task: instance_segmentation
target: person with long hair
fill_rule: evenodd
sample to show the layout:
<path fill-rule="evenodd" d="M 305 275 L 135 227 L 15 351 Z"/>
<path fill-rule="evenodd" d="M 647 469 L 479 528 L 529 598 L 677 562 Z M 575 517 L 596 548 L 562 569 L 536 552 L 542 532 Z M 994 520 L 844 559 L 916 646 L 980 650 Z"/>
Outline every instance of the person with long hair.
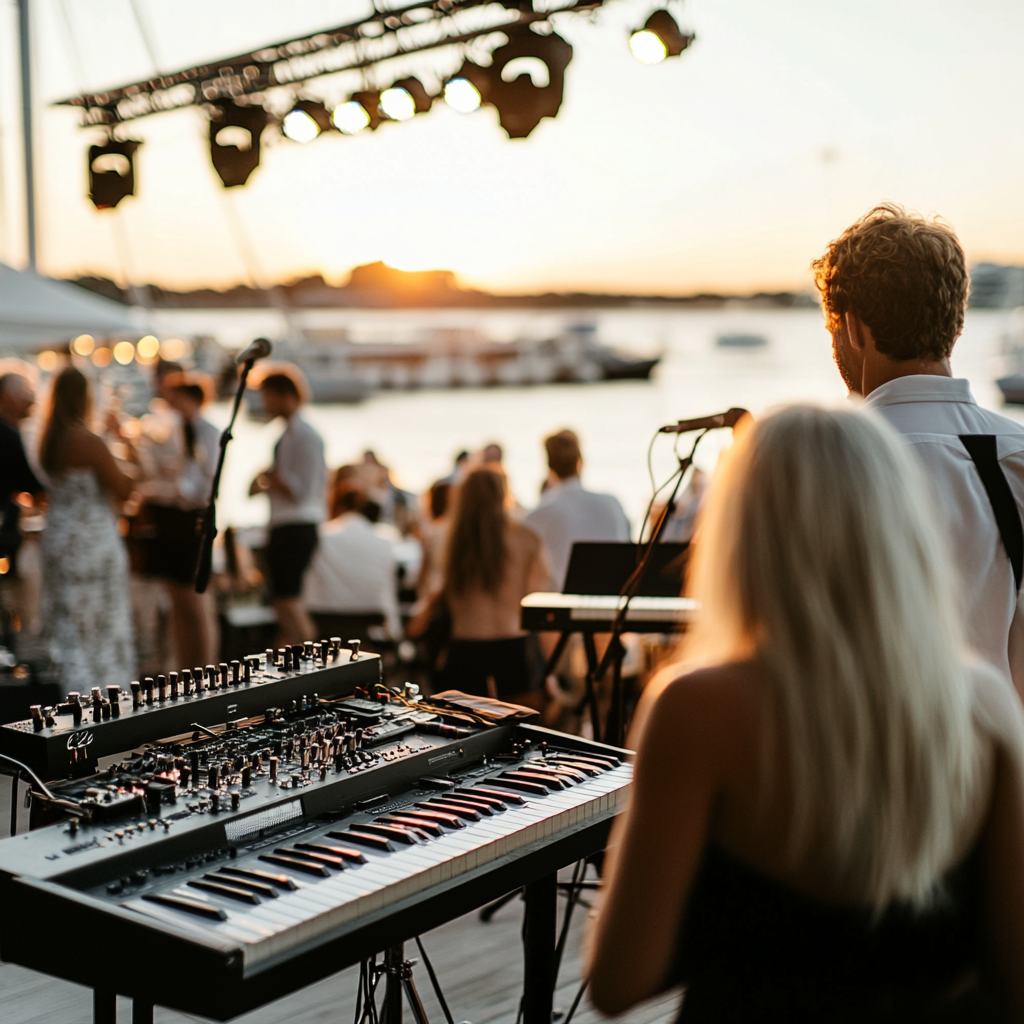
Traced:
<path fill-rule="evenodd" d="M 757 1020 L 898 1022 L 1024 1020 L 1024 715 L 1009 681 L 992 667 L 965 655 L 951 562 L 922 471 L 887 424 L 867 414 L 796 406 L 769 415 L 740 437 L 712 486 L 695 540 L 690 589 L 703 602 L 700 622 L 688 637 L 684 662 L 655 679 L 646 692 L 634 727 L 635 775 L 629 807 L 614 826 L 605 870 L 606 892 L 592 924 L 588 968 L 592 1000 L 599 1010 L 615 1015 L 674 984 L 685 984 L 680 1022 Z"/>
<path fill-rule="evenodd" d="M 48 477 L 49 506 L 41 542 L 43 576 L 42 615 L 53 659 L 59 664 L 65 690 L 87 694 L 92 687 L 119 684 L 127 687 L 135 668 L 127 556 L 113 504 L 125 501 L 135 488 L 135 481 L 121 470 L 103 439 L 91 430 L 92 396 L 88 379 L 77 369 L 69 365 L 54 378 L 40 444 L 39 462 Z"/>
<path fill-rule="evenodd" d="M 443 684 L 464 692 L 503 698 L 518 696 L 531 689 L 527 635 L 520 627 L 520 600 L 528 593 L 550 587 L 550 570 L 543 542 L 537 532 L 508 516 L 506 480 L 502 471 L 484 465 L 469 472 L 457 487 L 446 546 L 443 591 L 451 616 L 452 636 L 442 674 Z"/>

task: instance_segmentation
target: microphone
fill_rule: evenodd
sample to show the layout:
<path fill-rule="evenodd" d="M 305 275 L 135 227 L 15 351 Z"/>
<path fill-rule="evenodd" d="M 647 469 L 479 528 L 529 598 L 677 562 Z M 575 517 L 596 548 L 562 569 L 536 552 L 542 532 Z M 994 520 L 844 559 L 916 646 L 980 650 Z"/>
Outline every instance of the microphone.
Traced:
<path fill-rule="evenodd" d="M 698 430 L 712 429 L 726 427 L 733 428 L 742 416 L 747 415 L 747 410 L 734 407 L 723 413 L 689 420 L 680 420 L 676 424 L 664 426 L 659 429 L 658 433 L 683 433 Z"/>
<path fill-rule="evenodd" d="M 241 365 L 245 363 L 251 363 L 270 355 L 272 350 L 271 342 L 265 338 L 261 337 L 254 340 L 236 359 L 236 364 Z"/>

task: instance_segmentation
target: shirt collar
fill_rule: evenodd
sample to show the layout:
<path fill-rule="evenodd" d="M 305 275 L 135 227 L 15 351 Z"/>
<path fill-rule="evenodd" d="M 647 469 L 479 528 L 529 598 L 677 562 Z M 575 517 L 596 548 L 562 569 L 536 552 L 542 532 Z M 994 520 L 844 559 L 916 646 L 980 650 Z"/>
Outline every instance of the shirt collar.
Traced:
<path fill-rule="evenodd" d="M 875 408 L 917 402 L 944 402 L 977 405 L 970 391 L 968 380 L 934 375 L 907 375 L 890 380 L 873 391 L 865 401 L 865 406 Z"/>
<path fill-rule="evenodd" d="M 553 500 L 559 495 L 567 491 L 583 489 L 579 475 L 573 477 L 561 479 L 555 483 L 550 483 L 544 491 L 541 498 L 541 504 L 545 504 Z"/>

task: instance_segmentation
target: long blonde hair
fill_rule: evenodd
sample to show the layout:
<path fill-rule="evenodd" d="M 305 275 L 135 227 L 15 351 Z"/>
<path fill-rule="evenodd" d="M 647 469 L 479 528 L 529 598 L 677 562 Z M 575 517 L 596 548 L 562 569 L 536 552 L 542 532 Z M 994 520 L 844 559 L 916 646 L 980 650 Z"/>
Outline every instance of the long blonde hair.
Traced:
<path fill-rule="evenodd" d="M 48 408 L 40 444 L 40 462 L 44 470 L 51 475 L 62 472 L 66 463 L 66 446 L 68 430 L 75 425 L 85 425 L 91 412 L 91 391 L 88 380 L 78 369 L 67 365 L 53 381 Z"/>
<path fill-rule="evenodd" d="M 953 858 L 958 827 L 964 822 L 979 772 L 971 696 L 946 546 L 931 513 L 932 500 L 924 475 L 890 427 L 866 414 L 793 405 L 763 418 L 737 442 L 713 486 L 695 541 L 689 588 L 702 602 L 701 620 L 687 643 L 689 658 L 705 664 L 755 656 L 767 670 L 761 752 L 768 793 L 782 763 L 793 786 L 789 853 L 795 863 L 813 847 L 822 851 L 842 893 L 879 911 L 897 899 L 923 908 L 934 898 L 937 880 Z"/>

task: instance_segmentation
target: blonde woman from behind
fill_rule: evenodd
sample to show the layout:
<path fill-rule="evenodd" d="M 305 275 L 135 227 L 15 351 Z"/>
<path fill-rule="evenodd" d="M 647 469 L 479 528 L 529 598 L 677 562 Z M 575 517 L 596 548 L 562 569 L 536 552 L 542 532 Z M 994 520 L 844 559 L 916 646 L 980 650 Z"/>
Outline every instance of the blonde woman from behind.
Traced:
<path fill-rule="evenodd" d="M 703 602 L 702 620 L 687 642 L 686 661 L 647 689 L 632 739 L 638 750 L 632 804 L 615 825 L 606 872 L 607 892 L 592 927 L 589 966 L 592 999 L 600 1010 L 615 1015 L 672 985 L 686 984 L 680 1022 L 755 1020 L 884 1022 L 1024 1019 L 1024 717 L 1009 681 L 964 654 L 946 547 L 934 521 L 923 475 L 887 424 L 860 413 L 794 406 L 765 417 L 740 439 L 714 484 L 696 538 L 691 590 Z"/>

